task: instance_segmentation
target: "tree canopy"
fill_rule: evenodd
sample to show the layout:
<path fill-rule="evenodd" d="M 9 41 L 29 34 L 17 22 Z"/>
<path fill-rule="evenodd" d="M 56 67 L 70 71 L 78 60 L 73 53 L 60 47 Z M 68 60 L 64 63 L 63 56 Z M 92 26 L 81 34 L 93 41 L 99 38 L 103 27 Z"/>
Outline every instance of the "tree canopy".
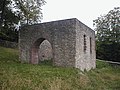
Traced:
<path fill-rule="evenodd" d="M 20 21 L 21 24 L 32 24 L 39 23 L 41 20 L 43 16 L 41 11 L 41 9 L 42 11 L 41 6 L 45 4 L 45 1 L 43 0 L 14 0 L 15 4 L 16 11 L 19 13 Z"/>
<path fill-rule="evenodd" d="M 15 27 L 18 23 L 19 22 L 19 18 L 17 14 L 14 14 L 16 13 L 12 11 L 11 6 L 12 2 L 9 0 L 0 0 L 0 39 L 11 40 L 12 41 L 16 41 L 16 36 L 17 38 L 16 34 L 17 36 L 17 31 Z"/>
<path fill-rule="evenodd" d="M 97 28 L 95 28 L 96 32 L 96 41 L 97 45 L 96 43 L 97 47 L 97 58 L 109 60 L 119 61 L 120 55 L 120 7 L 115 7 L 114 9 L 109 11 L 108 14 L 107 14 L 103 16 L 98 17 L 97 19 L 92 22 L 94 22 L 94 26 Z"/>
<path fill-rule="evenodd" d="M 18 37 L 18 26 L 29 24 L 29 25 L 32 24 L 39 23 L 41 20 L 43 16 L 42 12 L 40 11 L 42 10 L 41 7 L 41 6 L 45 4 L 45 1 L 43 0 L 0 0 L 0 39 L 8 40 L 13 41 L 17 41 Z"/>

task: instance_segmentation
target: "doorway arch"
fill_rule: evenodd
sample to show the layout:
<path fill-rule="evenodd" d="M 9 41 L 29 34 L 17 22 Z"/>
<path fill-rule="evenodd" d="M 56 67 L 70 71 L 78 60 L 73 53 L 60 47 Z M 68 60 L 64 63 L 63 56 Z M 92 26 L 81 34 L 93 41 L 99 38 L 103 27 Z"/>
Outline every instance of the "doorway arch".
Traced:
<path fill-rule="evenodd" d="M 46 50 L 45 50 L 45 47 L 43 47 L 45 43 L 46 45 L 49 44 L 50 45 L 49 48 L 51 48 L 51 52 L 49 52 L 49 55 L 51 53 L 51 55 L 52 55 L 51 58 L 52 58 L 53 55 L 52 55 L 52 46 L 51 43 L 46 39 L 45 38 L 40 38 L 38 39 L 34 42 L 30 50 L 31 53 L 30 53 L 31 55 L 30 55 L 31 56 L 31 59 L 30 62 L 31 64 L 39 64 L 40 61 L 42 61 L 43 58 L 45 58 L 45 55 L 47 57 L 47 55 L 48 53 L 45 52 Z M 42 47 L 44 48 L 44 51 L 43 52 L 41 50 Z M 41 45 L 43 46 L 41 47 Z M 47 42 L 47 43 L 44 42 Z M 43 45 L 42 44 L 43 44 Z M 46 53 L 46 54 L 45 54 Z M 41 54 L 41 55 L 40 55 Z"/>
<path fill-rule="evenodd" d="M 47 40 L 45 40 L 40 44 L 38 54 L 39 52 L 38 59 L 39 57 L 39 62 L 44 61 L 51 61 L 53 57 L 52 52 L 52 48 L 51 43 Z"/>

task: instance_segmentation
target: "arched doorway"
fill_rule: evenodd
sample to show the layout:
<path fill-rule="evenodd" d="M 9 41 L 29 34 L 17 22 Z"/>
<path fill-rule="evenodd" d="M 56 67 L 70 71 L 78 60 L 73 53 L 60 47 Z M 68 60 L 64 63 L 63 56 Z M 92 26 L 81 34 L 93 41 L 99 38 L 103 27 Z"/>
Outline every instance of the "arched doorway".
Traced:
<path fill-rule="evenodd" d="M 39 38 L 41 39 L 36 40 L 32 46 L 31 49 L 31 58 L 30 63 L 33 64 L 38 64 L 42 62 L 43 61 L 47 60 L 51 60 L 53 55 L 52 54 L 52 46 L 50 42 L 44 38 Z"/>
<path fill-rule="evenodd" d="M 39 63 L 46 61 L 51 62 L 53 57 L 52 54 L 52 47 L 49 41 L 48 40 L 44 40 L 40 45 L 39 48 L 39 54 L 38 59 L 39 57 Z"/>

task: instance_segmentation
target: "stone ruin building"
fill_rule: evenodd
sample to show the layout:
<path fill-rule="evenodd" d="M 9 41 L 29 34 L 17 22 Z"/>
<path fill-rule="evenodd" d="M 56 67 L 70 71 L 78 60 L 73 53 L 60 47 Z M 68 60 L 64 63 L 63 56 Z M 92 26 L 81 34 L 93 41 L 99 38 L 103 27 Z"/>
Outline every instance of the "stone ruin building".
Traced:
<path fill-rule="evenodd" d="M 39 61 L 45 57 L 46 56 L 42 55 L 42 51 L 40 51 L 40 45 L 46 40 L 48 41 L 51 46 L 51 53 L 50 58 L 52 58 L 52 61 L 53 65 L 57 66 L 66 67 L 74 67 L 79 69 L 83 71 L 86 70 L 88 71 L 89 70 L 96 67 L 96 60 L 95 41 L 95 32 L 91 29 L 79 21 L 78 19 L 74 18 L 73 19 L 69 19 L 56 21 L 49 22 L 32 25 L 30 25 L 22 27 L 20 31 L 19 32 L 19 46 L 20 54 L 19 59 L 20 57 L 21 62 L 25 63 L 38 64 L 41 62 Z M 45 44 L 41 45 L 44 46 L 44 45 Z M 47 53 L 46 54 L 47 56 Z"/>

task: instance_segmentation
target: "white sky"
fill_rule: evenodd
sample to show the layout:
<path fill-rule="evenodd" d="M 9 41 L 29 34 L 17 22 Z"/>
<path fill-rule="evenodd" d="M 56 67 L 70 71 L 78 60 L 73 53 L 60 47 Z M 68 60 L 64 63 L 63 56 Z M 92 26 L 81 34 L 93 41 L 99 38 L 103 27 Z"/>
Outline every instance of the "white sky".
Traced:
<path fill-rule="evenodd" d="M 42 22 L 46 22 L 59 20 L 63 19 L 76 18 L 85 24 L 93 29 L 93 20 L 97 19 L 97 17 L 101 16 L 99 15 L 103 15 L 109 13 L 107 12 L 111 10 L 115 7 L 120 7 L 120 0 L 45 0 L 47 3 L 42 7 L 43 11 L 42 9 L 43 14 L 43 18 Z"/>

